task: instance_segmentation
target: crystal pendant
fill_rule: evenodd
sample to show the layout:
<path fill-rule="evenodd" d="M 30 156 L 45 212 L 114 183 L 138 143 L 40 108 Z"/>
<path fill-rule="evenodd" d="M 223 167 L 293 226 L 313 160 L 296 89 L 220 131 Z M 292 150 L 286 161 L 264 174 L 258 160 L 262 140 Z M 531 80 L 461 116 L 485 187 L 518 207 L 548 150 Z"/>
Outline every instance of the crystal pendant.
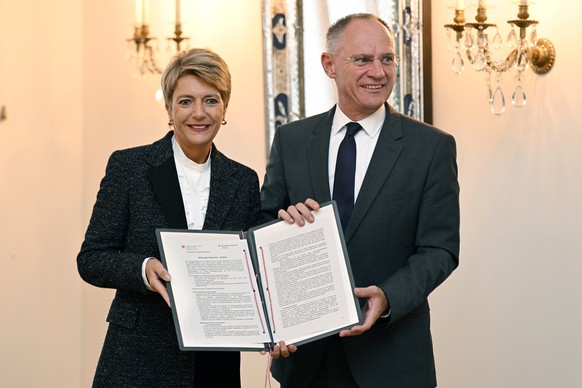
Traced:
<path fill-rule="evenodd" d="M 490 100 L 490 108 L 493 114 L 500 115 L 505 112 L 505 97 L 503 92 L 500 86 L 498 86 L 495 91 L 492 98 Z"/>
<path fill-rule="evenodd" d="M 517 44 L 517 37 L 516 33 L 514 29 L 512 29 L 507 38 L 506 43 L 509 48 L 512 48 L 516 46 Z"/>
<path fill-rule="evenodd" d="M 467 50 L 467 56 L 472 63 L 480 51 L 480 50 L 477 45 L 473 45 L 473 47 L 469 50 Z"/>
<path fill-rule="evenodd" d="M 528 59 L 527 54 L 525 48 L 521 47 L 523 48 L 520 48 L 514 65 L 517 71 L 521 73 L 522 72 L 527 69 L 528 63 Z"/>
<path fill-rule="evenodd" d="M 484 69 L 486 65 L 486 58 L 483 50 L 479 50 L 477 54 L 473 63 L 473 67 L 476 71 L 480 71 Z"/>
<path fill-rule="evenodd" d="M 512 95 L 512 105 L 518 108 L 524 107 L 526 104 L 526 96 L 521 85 L 518 85 L 514 91 Z"/>
<path fill-rule="evenodd" d="M 487 36 L 485 33 L 481 32 L 478 34 L 477 43 L 479 48 L 483 48 L 487 47 Z"/>
<path fill-rule="evenodd" d="M 497 49 L 501 48 L 503 41 L 502 43 L 502 38 L 500 33 L 497 31 L 493 39 L 493 46 L 496 50 Z"/>
<path fill-rule="evenodd" d="M 493 90 L 490 84 L 488 86 L 488 99 L 490 106 L 493 102 Z"/>
<path fill-rule="evenodd" d="M 465 35 L 464 44 L 465 48 L 469 49 L 473 46 L 474 42 L 472 34 L 471 35 L 470 31 L 466 31 L 464 35 Z"/>
<path fill-rule="evenodd" d="M 535 46 L 537 43 L 537 31 L 535 27 L 531 29 L 533 30 L 532 31 L 530 37 L 530 41 L 532 46 Z"/>
<path fill-rule="evenodd" d="M 464 61 L 459 50 L 458 50 L 453 58 L 451 65 L 451 70 L 456 74 L 462 74 L 464 70 Z"/>
<path fill-rule="evenodd" d="M 453 46 L 452 43 L 452 35 L 451 33 L 452 29 L 447 27 L 446 30 L 447 38 L 446 36 L 447 46 L 448 50 L 451 50 Z M 396 35 L 395 36 L 396 38 Z"/>
<path fill-rule="evenodd" d="M 493 96 L 493 92 L 491 82 L 491 74 L 490 72 L 486 72 L 486 78 L 485 78 L 488 90 L 489 95 L 488 98 L 489 102 L 491 103 Z"/>

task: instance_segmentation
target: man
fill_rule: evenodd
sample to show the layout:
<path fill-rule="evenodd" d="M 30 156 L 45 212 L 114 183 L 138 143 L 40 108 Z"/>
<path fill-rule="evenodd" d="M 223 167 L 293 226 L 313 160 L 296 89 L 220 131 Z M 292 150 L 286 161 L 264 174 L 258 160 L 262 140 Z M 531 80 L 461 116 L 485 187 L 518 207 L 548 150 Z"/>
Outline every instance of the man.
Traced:
<path fill-rule="evenodd" d="M 385 22 L 371 14 L 353 14 L 339 20 L 327 32 L 327 52 L 322 54 L 321 61 L 326 74 L 336 82 L 338 103 L 328 112 L 282 126 L 276 131 L 261 194 L 262 214 L 267 219 L 282 218 L 290 222 L 311 222 L 320 203 L 335 199 L 345 221 L 344 234 L 356 285 L 355 294 L 363 302 L 364 323 L 335 335 L 303 345 L 299 348 L 282 344 L 276 347 L 272 372 L 283 388 L 318 387 L 436 387 L 436 377 L 430 330 L 428 296 L 458 265 L 459 239 L 459 189 L 457 177 L 456 148 L 453 137 L 437 129 L 398 113 L 386 103 L 394 85 L 397 61 L 393 36 Z M 349 122 L 356 122 L 364 128 L 350 135 L 355 141 L 355 167 L 350 184 L 345 183 L 342 144 Z M 349 187 L 347 199 L 352 202 L 344 210 L 345 187 Z"/>

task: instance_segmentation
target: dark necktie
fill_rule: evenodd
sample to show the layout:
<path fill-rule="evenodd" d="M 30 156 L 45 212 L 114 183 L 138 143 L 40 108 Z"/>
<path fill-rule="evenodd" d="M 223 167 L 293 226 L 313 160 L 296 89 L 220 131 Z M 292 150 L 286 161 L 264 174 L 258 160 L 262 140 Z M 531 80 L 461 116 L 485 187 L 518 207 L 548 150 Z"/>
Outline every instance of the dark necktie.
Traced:
<path fill-rule="evenodd" d="M 333 199 L 336 201 L 343 229 L 345 231 L 354 206 L 354 189 L 356 158 L 356 145 L 354 136 L 362 127 L 356 122 L 351 122 L 347 124 L 346 134 L 339 147 L 338 152 L 335 171 L 333 194 Z"/>

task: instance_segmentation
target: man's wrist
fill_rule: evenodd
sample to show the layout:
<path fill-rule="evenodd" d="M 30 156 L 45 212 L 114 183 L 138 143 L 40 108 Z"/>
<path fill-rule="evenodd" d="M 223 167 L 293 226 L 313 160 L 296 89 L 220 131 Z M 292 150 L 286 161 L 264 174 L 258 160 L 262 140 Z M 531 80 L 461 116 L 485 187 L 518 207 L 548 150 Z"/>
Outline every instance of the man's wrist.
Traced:
<path fill-rule="evenodd" d="M 381 316 L 382 319 L 385 319 L 390 318 L 391 314 L 391 307 L 390 302 L 387 296 L 385 291 L 382 289 L 383 292 L 386 299 L 387 306 L 385 310 Z"/>

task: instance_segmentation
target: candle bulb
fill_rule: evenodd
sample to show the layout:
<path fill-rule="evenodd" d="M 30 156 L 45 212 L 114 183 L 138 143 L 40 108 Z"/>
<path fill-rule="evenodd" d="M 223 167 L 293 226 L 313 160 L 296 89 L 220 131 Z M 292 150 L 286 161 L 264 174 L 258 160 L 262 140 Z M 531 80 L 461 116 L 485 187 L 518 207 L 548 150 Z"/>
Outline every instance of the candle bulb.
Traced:
<path fill-rule="evenodd" d="M 457 3 L 456 10 L 464 10 L 465 8 L 464 0 L 457 0 Z"/>
<path fill-rule="evenodd" d="M 520 0 L 520 5 L 524 5 L 527 6 L 528 4 L 528 0 Z"/>
<path fill-rule="evenodd" d="M 149 5 L 149 0 L 143 0 L 143 24 L 145 25 L 149 25 L 150 14 Z"/>
<path fill-rule="evenodd" d="M 135 0 L 135 23 L 136 27 L 141 27 L 143 23 L 143 0 Z"/>
<path fill-rule="evenodd" d="M 181 24 L 181 0 L 176 0 L 175 7 L 176 7 L 175 12 L 175 23 L 176 25 Z"/>
<path fill-rule="evenodd" d="M 479 0 L 478 3 L 478 8 L 484 8 L 485 10 L 486 6 L 486 1 L 484 0 Z"/>

